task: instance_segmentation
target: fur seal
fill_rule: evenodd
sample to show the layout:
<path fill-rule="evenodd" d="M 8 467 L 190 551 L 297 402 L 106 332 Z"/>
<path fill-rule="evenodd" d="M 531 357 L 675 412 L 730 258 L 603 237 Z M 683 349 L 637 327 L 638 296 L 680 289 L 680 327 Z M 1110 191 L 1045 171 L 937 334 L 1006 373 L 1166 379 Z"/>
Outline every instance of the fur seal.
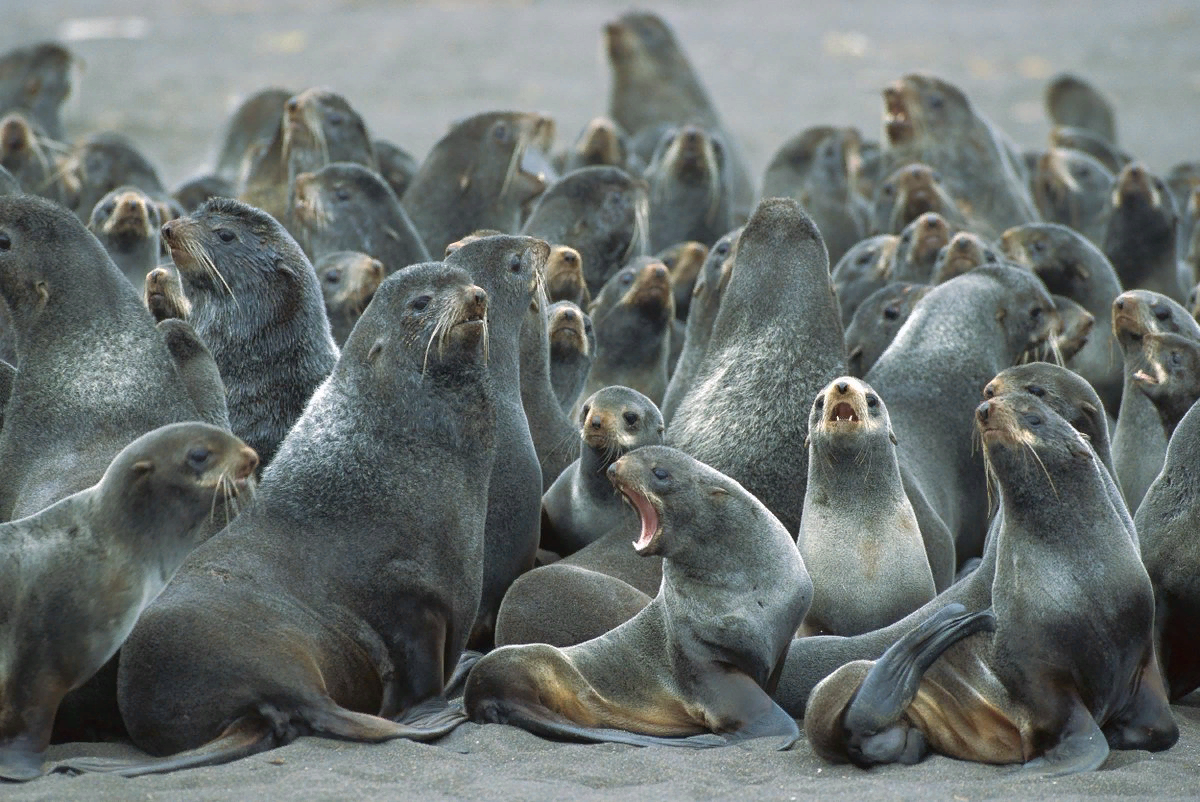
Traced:
<path fill-rule="evenodd" d="M 966 607 L 945 605 L 875 661 L 852 661 L 814 687 L 806 709 L 805 729 L 817 753 L 830 760 L 861 765 L 918 761 L 929 748 L 956 758 L 991 763 L 1022 763 L 1029 774 L 1057 776 L 1099 768 L 1112 749 L 1167 749 L 1179 738 L 1153 649 L 1154 600 L 1150 582 L 1121 516 L 1108 499 L 1103 468 L 1082 436 L 1039 399 L 1027 394 L 1013 394 L 984 401 L 975 412 L 990 472 L 1000 487 L 1003 522 L 996 536 L 995 576 L 990 589 L 990 609 L 960 618 Z M 1082 565 L 1077 557 L 1082 549 L 1095 558 Z"/>
<path fill-rule="evenodd" d="M 443 253 L 447 245 L 478 229 L 493 229 L 514 233 L 520 226 L 523 207 L 546 189 L 547 183 L 543 153 L 549 150 L 554 137 L 555 127 L 553 120 L 536 114 L 512 112 L 491 112 L 473 116 L 456 124 L 432 148 L 400 201 L 422 238 L 430 255 Z M 556 243 L 574 244 L 558 238 L 547 238 Z"/>
<path fill-rule="evenodd" d="M 136 746 L 161 758 L 130 764 L 73 759 L 64 769 L 113 771 L 128 776 L 224 763 L 284 744 L 304 733 L 360 741 L 439 738 L 463 719 L 438 699 L 465 643 L 478 606 L 488 488 L 493 460 L 494 414 L 483 345 L 487 338 L 488 296 L 464 271 L 427 263 L 402 270 L 385 280 L 348 341 L 345 352 L 265 471 L 253 506 L 191 554 L 165 592 L 145 610 L 122 651 L 119 679 L 121 711 Z M 400 480 L 431 459 L 438 469 L 420 480 Z"/>
<path fill-rule="evenodd" d="M 560 175 L 583 167 L 607 165 L 624 169 L 632 175 L 641 175 L 643 166 L 632 149 L 628 136 L 615 121 L 608 117 L 598 116 L 589 121 L 570 148 L 556 162 Z"/>
<path fill-rule="evenodd" d="M 762 197 L 792 197 L 801 204 L 814 220 L 827 246 L 831 263 L 836 263 L 848 249 L 866 236 L 870 227 L 871 209 L 867 201 L 859 195 L 855 187 L 861 137 L 857 129 L 819 126 L 807 129 L 786 142 L 775 154 L 768 164 L 763 180 Z"/>
<path fill-rule="evenodd" d="M 590 396 L 603 387 L 619 385 L 631 388 L 645 395 L 656 404 L 661 403 L 668 384 L 671 331 L 671 324 L 674 319 L 674 298 L 667 269 L 660 261 L 644 256 L 617 273 L 605 284 L 589 309 L 596 335 L 597 345 L 596 354 L 583 391 L 583 396 Z"/>
<path fill-rule="evenodd" d="M 581 443 L 578 458 L 552 484 L 543 497 L 542 546 L 565 557 L 576 552 L 614 528 L 632 520 L 619 496 L 615 494 L 606 474 L 609 467 L 627 453 L 642 446 L 662 444 L 664 428 L 661 414 L 651 399 L 633 389 L 621 386 L 608 386 L 594 393 L 584 401 L 579 415 Z"/>
<path fill-rule="evenodd" d="M 1125 287 L 1152 290 L 1182 303 L 1191 287 L 1181 282 L 1176 265 L 1176 233 L 1178 217 L 1173 198 L 1160 178 L 1151 174 L 1138 162 L 1125 167 L 1118 176 L 1112 195 L 1112 210 L 1104 236 L 1102 249 Z"/>
<path fill-rule="evenodd" d="M 184 182 L 171 191 L 171 197 L 179 207 L 182 213 L 189 213 L 196 210 L 206 201 L 215 197 L 234 197 L 238 194 L 233 184 L 223 177 L 213 174 L 199 176 Z"/>
<path fill-rule="evenodd" d="M 921 215 L 903 229 L 888 267 L 888 277 L 892 281 L 930 284 L 934 265 L 941 250 L 948 244 L 952 231 L 946 220 L 936 213 L 930 212 Z"/>
<path fill-rule="evenodd" d="M 554 388 L 551 349 L 550 313 L 542 285 L 543 273 L 535 278 L 538 285 L 529 304 L 520 333 L 520 395 L 530 433 L 541 470 L 542 492 L 549 488 L 554 481 L 576 458 L 577 451 L 574 444 L 579 430 L 568 412 L 564 411 Z"/>
<path fill-rule="evenodd" d="M 1083 78 L 1070 73 L 1059 73 L 1046 85 L 1044 103 L 1048 118 L 1057 126 L 1070 126 L 1087 130 L 1113 144 L 1117 142 L 1115 114 L 1111 104 L 1099 91 Z"/>
<path fill-rule="evenodd" d="M 1200 687 L 1200 664 L 1195 647 L 1195 623 L 1200 615 L 1200 598 L 1196 590 L 1196 524 L 1199 511 L 1195 470 L 1199 460 L 1200 410 L 1194 404 L 1178 424 L 1167 447 L 1163 469 L 1148 489 L 1133 518 L 1140 536 L 1142 557 L 1154 588 L 1155 600 L 1155 638 L 1170 700 L 1178 700 Z"/>
<path fill-rule="evenodd" d="M 39 127 L 29 121 L 19 112 L 11 112 L 0 118 L 0 166 L 8 172 L 24 191 L 58 201 L 63 200 L 51 141 Z"/>
<path fill-rule="evenodd" d="M 163 338 L 174 361 L 176 370 L 196 408 L 199 420 L 229 432 L 230 426 L 224 384 L 215 360 L 208 348 L 186 321 L 178 319 L 165 319 L 158 324 L 157 329 Z"/>
<path fill-rule="evenodd" d="M 732 272 L 724 291 L 705 352 L 696 367 L 689 388 L 669 422 L 666 441 L 737 480 L 766 505 L 791 533 L 798 531 L 804 499 L 798 483 L 807 474 L 807 453 L 797 447 L 808 435 L 808 401 L 832 379 L 845 373 L 843 332 L 830 275 L 826 249 L 816 226 L 794 199 L 769 199 L 761 201 L 738 239 Z"/>
<path fill-rule="evenodd" d="M 170 354 L 133 288 L 80 220 L 62 206 L 31 195 L 0 197 L 0 292 L 11 314 L 20 366 L 5 413 L 5 423 L 0 435 L 0 521 L 28 516 L 71 494 L 94 484 L 120 450 L 142 434 L 166 424 L 197 419 L 197 410 L 179 380 Z"/>
<path fill-rule="evenodd" d="M 382 262 L 388 275 L 411 264 L 430 261 L 430 257 L 417 230 L 386 181 L 371 169 L 355 163 L 331 163 L 312 173 L 301 173 L 293 180 L 290 226 L 308 256 L 315 261 L 328 254 L 344 251 L 359 251 Z"/>
<path fill-rule="evenodd" d="M 973 233 L 960 231 L 954 235 L 938 254 L 934 262 L 931 280 L 931 284 L 940 284 L 984 264 L 997 264 L 1001 261 L 995 250 L 981 238 Z"/>
<path fill-rule="evenodd" d="M 706 257 L 693 287 L 681 352 L 672 371 L 661 406 L 664 421 L 669 422 L 679 404 L 687 394 L 708 346 L 714 321 L 720 308 L 720 301 L 732 271 L 734 247 L 741 232 L 740 228 L 728 233 L 715 243 Z"/>
<path fill-rule="evenodd" d="M 488 488 L 487 517 L 484 536 L 483 583 L 479 611 L 470 641 L 472 648 L 488 648 L 493 637 L 495 616 L 505 592 L 517 576 L 533 567 L 539 539 L 540 503 L 544 491 L 539 460 L 522 400 L 520 372 L 521 334 L 533 302 L 540 293 L 540 281 L 550 249 L 545 242 L 531 238 L 501 235 L 473 239 L 445 257 L 445 265 L 464 268 L 489 295 L 488 366 L 496 415 L 495 452 L 504 455 L 503 470 L 496 470 Z"/>
<path fill-rule="evenodd" d="M 1200 187 L 1197 187 L 1191 194 L 1184 208 L 1177 243 L 1177 253 L 1179 260 L 1177 275 L 1180 282 L 1194 287 L 1200 280 Z"/>
<path fill-rule="evenodd" d="M 595 298 L 612 275 L 634 258 L 646 254 L 649 244 L 649 204 L 646 181 L 632 177 L 619 168 L 605 167 L 585 167 L 564 175 L 538 199 L 522 229 L 522 233 L 576 249 L 582 259 L 584 274 L 591 297 Z"/>
<path fill-rule="evenodd" d="M 419 164 L 413 156 L 401 147 L 387 140 L 375 139 L 372 144 L 376 157 L 379 174 L 388 184 L 397 198 L 402 197 L 415 176 L 419 168 Z"/>
<path fill-rule="evenodd" d="M 518 577 L 504 597 L 497 617 L 496 642 L 497 647 L 536 643 L 559 647 L 573 646 L 601 636 L 630 620 L 650 604 L 652 597 L 628 583 L 610 575 L 561 560 L 535 569 Z M 628 549 L 629 533 L 621 536 L 622 544 Z M 661 565 L 658 578 L 661 584 Z"/>
<path fill-rule="evenodd" d="M 378 166 L 371 139 L 363 119 L 343 96 L 320 88 L 312 88 L 286 99 L 270 144 L 258 154 L 251 164 L 238 198 L 265 211 L 281 222 L 287 224 L 292 183 L 302 173 L 313 172 L 330 163 L 345 162 L 362 164 L 374 171 Z"/>
<path fill-rule="evenodd" d="M 847 353 L 847 366 L 851 375 L 860 378 L 865 375 L 891 343 L 896 333 L 907 320 L 916 304 L 931 289 L 930 285 L 895 282 L 883 287 L 873 293 L 858 307 L 845 331 L 844 340 Z"/>
<path fill-rule="evenodd" d="M 271 87 L 256 92 L 241 102 L 226 124 L 215 168 L 215 173 L 236 187 L 243 182 L 253 160 L 262 152 L 268 149 L 279 131 L 286 103 L 294 93 L 286 89 Z"/>
<path fill-rule="evenodd" d="M 1068 366 L 1078 372 L 1096 388 L 1111 415 L 1116 416 L 1121 402 L 1123 377 L 1119 346 L 1112 326 L 1113 302 L 1121 292 L 1121 283 L 1111 264 L 1098 247 L 1077 232 L 1063 225 L 1050 223 L 1036 223 L 1010 229 L 1002 235 L 999 246 L 1004 255 L 1017 264 L 1028 267 L 1041 279 L 1051 293 L 1069 298 L 1082 305 L 1095 318 L 1095 328 L 1083 350 L 1072 359 Z"/>
<path fill-rule="evenodd" d="M 578 251 L 568 246 L 554 245 L 546 267 L 546 291 L 549 302 L 569 301 L 582 309 L 589 308 L 591 301 L 591 296 L 584 276 L 582 259 Z"/>
<path fill-rule="evenodd" d="M 314 266 L 321 288 L 333 338 L 339 347 L 344 344 L 350 332 L 387 274 L 383 262 L 364 253 L 349 251 L 336 251 L 327 254 L 316 260 Z"/>
<path fill-rule="evenodd" d="M 1144 290 L 1133 290 L 1122 294 L 1113 301 L 1112 324 L 1114 333 L 1124 355 L 1124 381 L 1120 410 L 1113 436 L 1113 458 L 1119 483 L 1130 510 L 1137 510 L 1147 489 L 1161 470 L 1167 446 L 1167 438 L 1159 416 L 1153 404 L 1137 387 L 1136 372 L 1142 368 L 1142 343 L 1147 333 L 1165 333 L 1180 334 L 1200 342 L 1200 326 L 1183 307 L 1163 295 Z"/>
<path fill-rule="evenodd" d="M 1070 226 L 1096 243 L 1102 243 L 1110 207 L 1114 176 L 1100 161 L 1080 151 L 1052 147 L 1039 157 L 1032 172 L 1030 182 L 1034 201 L 1044 221 Z"/>
<path fill-rule="evenodd" d="M 1084 348 L 1089 340 L 1095 319 L 1086 309 L 1071 299 L 1058 295 L 1052 295 L 1058 319 L 1058 323 L 1047 345 L 1046 353 L 1037 355 L 1044 360 L 1057 355 L 1057 360 L 1068 363 Z"/>
<path fill-rule="evenodd" d="M 734 224 L 746 219 L 753 207 L 756 194 L 745 158 L 725 127 L 700 80 L 669 26 L 654 13 L 628 12 L 605 26 L 604 37 L 611 73 L 608 114 L 632 137 L 665 125 L 678 126 L 696 124 L 725 142 L 728 178 Z"/>
<path fill-rule="evenodd" d="M 556 397 L 564 413 L 569 414 L 582 392 L 595 357 L 596 347 L 594 328 L 589 315 L 570 301 L 559 301 L 548 307 L 548 322 L 550 349 L 550 371 L 551 383 Z"/>
<path fill-rule="evenodd" d="M 908 74 L 884 89 L 884 165 L 889 173 L 907 164 L 924 163 L 938 171 L 945 180 L 948 192 L 968 221 L 968 228 L 986 237 L 993 237 L 1008 228 L 1037 220 L 1037 214 L 1023 179 L 1023 166 L 1017 164 L 1010 145 L 996 127 L 976 111 L 965 94 L 956 86 L 930 75 Z"/>
<path fill-rule="evenodd" d="M 184 293 L 181 279 L 179 273 L 173 265 L 157 268 L 149 272 L 144 279 L 144 304 L 157 323 L 167 319 L 180 319 L 185 321 L 189 318 L 192 305 Z"/>
<path fill-rule="evenodd" d="M 1049 142 L 1051 147 L 1074 150 L 1087 154 L 1098 161 L 1111 172 L 1115 174 L 1134 161 L 1133 157 L 1113 143 L 1086 129 L 1066 126 L 1056 126 L 1050 131 Z"/>
<path fill-rule="evenodd" d="M 607 470 L 611 482 L 638 511 L 642 530 L 633 545 L 639 554 L 663 556 L 663 584 L 654 600 L 631 620 L 600 638 L 561 650 L 542 644 L 503 647 L 480 659 L 468 678 L 463 699 L 467 714 L 475 721 L 514 724 L 542 736 L 640 745 L 713 746 L 770 736 L 786 749 L 800 736 L 794 720 L 769 698 L 789 641 L 811 600 L 812 586 L 789 532 L 761 503 L 735 481 L 679 451 L 661 446 L 647 446 L 626 455 Z"/>
<path fill-rule="evenodd" d="M 127 186 L 116 189 L 104 196 L 91 212 L 87 227 L 101 241 L 109 255 L 133 286 L 138 287 L 143 285 L 146 275 L 158 266 L 160 255 L 160 230 L 162 223 L 159 208 L 151 198 L 135 187 Z"/>
<path fill-rule="evenodd" d="M 56 42 L 42 42 L 30 46 L 13 49 L 0 56 L 0 111 L 18 110 L 26 114 L 56 140 L 64 140 L 64 131 L 60 117 L 61 107 L 72 91 L 74 68 L 80 64 L 68 48 Z"/>
<path fill-rule="evenodd" d="M 904 490 L 886 406 L 868 385 L 848 375 L 835 379 L 815 397 L 809 419 L 807 488 L 797 544 L 813 583 L 813 599 L 798 634 L 802 635 L 828 634 L 853 635 L 885 627 L 924 605 L 937 594 L 916 516 Z"/>
<path fill-rule="evenodd" d="M 266 466 L 319 384 L 327 377 L 338 359 L 315 270 L 285 228 L 265 212 L 235 200 L 219 198 L 208 201 L 195 213 L 169 222 L 161 229 L 192 306 L 189 321 L 210 349 L 226 385 L 231 430 L 254 448 Z"/>
<path fill-rule="evenodd" d="M 675 299 L 676 320 L 686 321 L 694 288 L 709 251 L 709 246 L 692 240 L 675 244 L 659 252 L 655 257 L 667 267 L 671 276 L 671 282 Z"/>
<path fill-rule="evenodd" d="M 169 196 L 154 166 L 128 138 L 114 131 L 91 135 L 75 145 L 57 169 L 62 186 L 63 202 L 86 222 L 95 206 L 110 192 L 124 186 L 134 187 L 158 201 L 167 203 Z M 160 211 L 163 220 L 175 216 L 166 205 Z"/>
<path fill-rule="evenodd" d="M 0 686 L 0 779 L 28 780 L 41 775 L 42 754 L 48 745 L 57 707 L 66 693 L 81 686 L 117 652 L 143 609 L 161 592 L 187 554 L 204 538 L 212 516 L 236 516 L 238 498 L 250 494 L 257 457 L 241 440 L 203 423 L 179 423 L 156 429 L 125 447 L 114 459 L 96 485 L 73 494 L 30 517 L 0 525 L 0 538 L 7 556 L 3 582 L 4 608 L 21 614 L 7 616 L 3 628 L 6 651 Z"/>
<path fill-rule="evenodd" d="M 899 234 L 915 219 L 925 213 L 934 212 L 951 222 L 955 228 L 965 227 L 967 223 L 955 200 L 944 185 L 941 174 L 926 164 L 916 163 L 907 165 L 896 170 L 881 183 L 874 197 L 874 201 L 871 230 L 878 234 Z"/>
<path fill-rule="evenodd" d="M 1040 281 L 1028 271 L 1006 266 L 984 266 L 935 287 L 920 300 L 890 345 L 864 378 L 887 401 L 891 422 L 899 441 L 898 452 L 906 487 L 928 541 L 932 534 L 920 502 L 925 500 L 953 537 L 957 562 L 979 555 L 986 528 L 987 496 L 980 457 L 972 445 L 971 406 L 984 386 L 995 374 L 1044 348 L 1057 323 L 1053 302 Z"/>
<path fill-rule="evenodd" d="M 831 274 L 839 307 L 841 320 L 845 324 L 852 320 L 859 305 L 874 292 L 883 287 L 890 281 L 890 262 L 899 242 L 898 235 L 885 234 L 867 238 L 853 246 L 832 269 Z"/>
<path fill-rule="evenodd" d="M 733 226 L 729 189 L 725 181 L 725 147 L 718 136 L 710 135 L 694 124 L 671 129 L 662 135 L 643 176 L 649 185 L 650 217 L 650 251 L 658 251 L 682 241 L 697 240 L 707 244 L 714 242 Z"/>
<path fill-rule="evenodd" d="M 1134 373 L 1133 377 L 1138 389 L 1153 402 L 1159 413 L 1168 442 L 1183 417 L 1200 396 L 1200 342 L 1182 335 L 1166 333 L 1148 333 L 1143 336 L 1141 353 L 1146 365 Z"/>

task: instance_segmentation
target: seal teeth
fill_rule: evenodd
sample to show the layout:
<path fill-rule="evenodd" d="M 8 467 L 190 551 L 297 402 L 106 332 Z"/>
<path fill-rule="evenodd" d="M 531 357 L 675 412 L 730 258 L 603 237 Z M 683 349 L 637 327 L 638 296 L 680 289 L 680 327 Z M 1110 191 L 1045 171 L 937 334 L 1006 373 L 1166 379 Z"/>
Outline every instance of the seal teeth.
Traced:
<path fill-rule="evenodd" d="M 830 421 L 837 422 L 861 422 L 856 414 L 851 404 L 847 402 L 840 402 L 833 407 L 830 417 Z"/>

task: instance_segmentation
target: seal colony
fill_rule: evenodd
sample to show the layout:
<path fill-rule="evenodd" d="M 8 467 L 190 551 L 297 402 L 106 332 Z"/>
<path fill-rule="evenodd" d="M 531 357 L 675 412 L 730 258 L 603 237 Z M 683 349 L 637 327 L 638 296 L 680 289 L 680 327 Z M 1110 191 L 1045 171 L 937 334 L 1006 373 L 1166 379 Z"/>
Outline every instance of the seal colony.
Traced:
<path fill-rule="evenodd" d="M 1160 178 L 1117 144 L 1117 115 L 1103 93 L 1078 75 L 1055 76 L 1044 98 L 1054 130 L 1044 147 L 1023 151 L 946 78 L 912 72 L 881 88 L 881 141 L 850 128 L 814 125 L 781 143 L 757 194 L 744 157 L 680 39 L 657 14 L 631 11 L 603 28 L 612 81 L 607 110 L 555 153 L 555 120 L 527 110 L 482 110 L 454 123 L 423 160 L 372 134 L 350 100 L 326 89 L 262 89 L 230 116 L 213 169 L 168 195 L 136 144 L 110 131 L 64 146 L 59 107 L 70 92 L 70 52 L 49 44 L 0 55 L 0 579 L 0 781 L 101 771 L 129 777 L 228 763 L 312 735 L 360 742 L 437 741 L 466 721 L 519 727 L 544 738 L 641 746 L 790 748 L 804 738 L 822 759 L 864 766 L 916 763 L 932 752 L 1048 777 L 1100 769 L 1112 750 L 1168 750 L 1180 735 L 1169 704 L 1200 687 L 1194 642 L 1200 603 L 1194 591 L 1200 326 L 1180 301 L 1195 295 L 1191 245 L 1200 202 L 1190 161 Z M 57 738 L 128 738 L 146 756 L 114 761 L 86 755 L 45 763 Z"/>

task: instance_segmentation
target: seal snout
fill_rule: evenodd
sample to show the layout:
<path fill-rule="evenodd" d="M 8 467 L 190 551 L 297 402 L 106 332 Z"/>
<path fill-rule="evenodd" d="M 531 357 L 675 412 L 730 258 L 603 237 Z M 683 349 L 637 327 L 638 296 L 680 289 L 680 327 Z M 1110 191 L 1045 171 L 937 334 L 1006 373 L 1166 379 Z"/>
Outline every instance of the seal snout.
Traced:
<path fill-rule="evenodd" d="M 259 458 L 257 452 L 248 446 L 243 446 L 238 453 L 238 462 L 233 474 L 234 480 L 242 484 L 253 474 L 259 463 Z"/>
<path fill-rule="evenodd" d="M 891 144 L 901 144 L 910 139 L 913 133 L 913 127 L 909 109 L 905 97 L 905 85 L 901 82 L 896 82 L 883 89 L 884 109 L 883 120 L 886 134 Z"/>
<path fill-rule="evenodd" d="M 1154 184 L 1152 177 L 1140 163 L 1134 162 L 1125 166 L 1117 177 L 1113 191 L 1112 204 L 1116 208 L 1135 200 L 1144 200 L 1151 208 L 1158 208 L 1161 203 L 1161 196 Z"/>
<path fill-rule="evenodd" d="M 28 147 L 32 138 L 32 131 L 28 123 L 18 114 L 9 114 L 0 123 L 0 144 L 5 154 L 15 153 Z"/>
<path fill-rule="evenodd" d="M 632 544 L 635 550 L 642 555 L 655 553 L 657 544 L 663 530 L 662 523 L 661 502 L 644 488 L 635 484 L 626 474 L 642 466 L 631 465 L 629 458 L 622 458 L 610 466 L 606 473 L 609 480 L 621 494 L 623 498 L 639 515 L 641 527 L 638 538 Z"/>
<path fill-rule="evenodd" d="M 476 285 L 470 285 L 464 292 L 462 307 L 457 325 L 485 322 L 486 318 L 488 302 L 488 297 L 486 291 Z"/>

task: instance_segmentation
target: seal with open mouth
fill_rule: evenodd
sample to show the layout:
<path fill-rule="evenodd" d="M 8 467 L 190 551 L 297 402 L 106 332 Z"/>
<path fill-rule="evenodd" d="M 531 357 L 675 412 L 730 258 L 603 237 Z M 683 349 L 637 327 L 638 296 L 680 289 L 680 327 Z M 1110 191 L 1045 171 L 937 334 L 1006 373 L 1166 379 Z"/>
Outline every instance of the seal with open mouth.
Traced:
<path fill-rule="evenodd" d="M 934 580 L 915 513 L 904 490 L 886 406 L 870 386 L 848 375 L 833 380 L 814 400 L 809 420 L 809 458 L 805 503 L 797 543 L 814 585 L 813 601 L 798 634 L 852 635 L 885 627 L 922 606 L 936 595 Z M 944 564 L 953 560 L 951 553 L 932 562 Z"/>
<path fill-rule="evenodd" d="M 754 738 L 772 738 L 771 743 L 787 749 L 799 736 L 795 721 L 769 699 L 787 646 L 811 599 L 812 586 L 790 534 L 764 506 L 735 481 L 678 450 L 649 445 L 631 452 L 608 468 L 609 479 L 636 510 L 642 523 L 632 546 L 639 554 L 663 556 L 663 582 L 656 598 L 632 619 L 601 637 L 562 649 L 540 644 L 501 647 L 482 658 L 468 678 L 463 700 L 468 714 L 475 721 L 513 724 L 543 736 L 595 742 L 608 741 L 638 745 L 717 746 Z"/>
<path fill-rule="evenodd" d="M 189 552 L 211 532 L 212 518 L 227 522 L 252 493 L 257 455 L 234 436 L 212 426 L 196 422 L 172 424 L 143 435 L 118 453 L 97 485 L 74 494 L 29 517 L 0 525 L 0 542 L 7 557 L 0 570 L 0 607 L 20 614 L 6 615 L 0 625 L 0 742 L 0 780 L 29 780 L 41 775 L 42 754 L 49 743 L 57 709 L 64 696 L 91 678 L 120 648 L 143 609 L 158 596 Z"/>

